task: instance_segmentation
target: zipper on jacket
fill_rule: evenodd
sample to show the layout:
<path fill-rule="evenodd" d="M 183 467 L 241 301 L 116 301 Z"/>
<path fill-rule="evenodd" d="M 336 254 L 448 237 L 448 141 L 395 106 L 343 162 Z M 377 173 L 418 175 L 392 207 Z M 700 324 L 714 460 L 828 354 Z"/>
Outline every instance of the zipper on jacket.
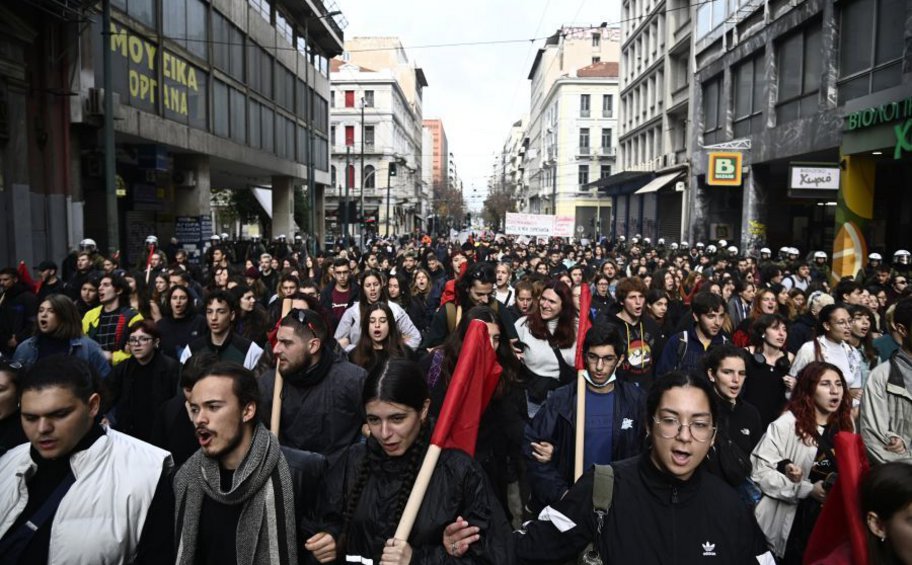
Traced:
<path fill-rule="evenodd" d="M 676 487 L 673 487 L 672 490 L 671 503 L 673 504 L 677 504 L 678 502 L 678 492 Z"/>

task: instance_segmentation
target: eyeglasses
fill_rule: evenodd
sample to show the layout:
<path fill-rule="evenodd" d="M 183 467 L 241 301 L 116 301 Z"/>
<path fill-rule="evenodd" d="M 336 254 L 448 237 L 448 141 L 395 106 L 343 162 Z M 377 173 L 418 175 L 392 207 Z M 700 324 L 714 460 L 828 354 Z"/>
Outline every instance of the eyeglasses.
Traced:
<path fill-rule="evenodd" d="M 691 436 L 695 441 L 702 442 L 707 442 L 714 436 L 716 428 L 709 422 L 700 420 L 696 420 L 686 424 L 680 422 L 676 417 L 666 416 L 661 418 L 657 417 L 652 418 L 658 426 L 658 435 L 665 439 L 675 439 L 681 432 L 682 428 L 687 428 Z"/>
<path fill-rule="evenodd" d="M 603 362 L 605 365 L 609 365 L 615 362 L 619 358 L 613 355 L 601 356 L 591 353 L 587 353 L 586 358 L 588 363 L 596 367 L 600 366 Z"/>
<path fill-rule="evenodd" d="M 137 345 L 147 343 L 153 340 L 153 338 L 149 336 L 139 336 L 135 337 L 130 337 L 127 342 L 132 345 Z"/>

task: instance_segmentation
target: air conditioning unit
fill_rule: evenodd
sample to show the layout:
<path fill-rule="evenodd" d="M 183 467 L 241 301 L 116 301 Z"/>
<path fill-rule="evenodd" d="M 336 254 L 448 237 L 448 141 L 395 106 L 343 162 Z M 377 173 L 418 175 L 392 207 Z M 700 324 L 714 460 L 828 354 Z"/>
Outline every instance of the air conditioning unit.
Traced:
<path fill-rule="evenodd" d="M 104 89 L 100 88 L 90 88 L 86 102 L 86 113 L 93 116 L 104 116 Z M 119 93 L 113 93 L 113 105 L 115 118 L 119 117 L 120 111 Z"/>
<path fill-rule="evenodd" d="M 172 177 L 172 181 L 176 187 L 191 188 L 197 186 L 197 179 L 195 171 L 187 170 L 182 171 L 175 171 Z"/>

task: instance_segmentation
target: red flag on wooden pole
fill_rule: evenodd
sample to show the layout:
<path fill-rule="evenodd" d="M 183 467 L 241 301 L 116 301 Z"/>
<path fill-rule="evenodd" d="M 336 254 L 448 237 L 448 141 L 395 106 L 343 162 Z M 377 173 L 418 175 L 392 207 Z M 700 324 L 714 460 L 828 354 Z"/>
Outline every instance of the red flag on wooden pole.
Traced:
<path fill-rule="evenodd" d="M 581 284 L 579 320 L 576 338 L 576 346 L 575 367 L 577 371 L 577 384 L 575 433 L 574 474 L 576 480 L 583 474 L 584 454 L 584 442 L 586 383 L 585 376 L 586 366 L 584 356 L 584 343 L 586 334 L 591 327 L 590 313 L 591 301 L 591 292 L 587 283 Z"/>
<path fill-rule="evenodd" d="M 431 442 L 404 510 L 395 534 L 395 539 L 407 540 L 413 526 L 441 451 L 445 449 L 461 449 L 473 457 L 481 417 L 497 386 L 502 370 L 497 361 L 496 353 L 491 345 L 487 325 L 479 320 L 472 320 L 463 341 L 463 346 L 431 438 Z"/>
<path fill-rule="evenodd" d="M 862 520 L 859 496 L 860 485 L 862 477 L 869 467 L 862 438 L 857 433 L 841 432 L 835 436 L 834 445 L 838 470 L 837 480 L 828 494 L 807 544 L 803 562 L 809 564 L 823 561 L 838 547 L 848 540 L 851 546 L 852 561 L 853 565 L 868 565 L 865 526 Z"/>

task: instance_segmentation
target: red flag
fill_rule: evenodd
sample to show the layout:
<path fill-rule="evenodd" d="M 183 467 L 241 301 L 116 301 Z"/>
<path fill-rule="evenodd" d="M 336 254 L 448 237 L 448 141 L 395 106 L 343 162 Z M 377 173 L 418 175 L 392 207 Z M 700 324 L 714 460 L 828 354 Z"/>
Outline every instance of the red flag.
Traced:
<path fill-rule="evenodd" d="M 19 281 L 26 284 L 33 293 L 37 293 L 39 286 L 37 282 L 32 279 L 31 275 L 25 261 L 20 261 L 17 269 Z"/>
<path fill-rule="evenodd" d="M 430 442 L 444 449 L 453 448 L 462 450 L 473 457 L 481 417 L 497 386 L 502 370 L 496 359 L 496 353 L 491 345 L 487 325 L 479 320 L 473 320 L 470 324 L 463 341 L 463 346 L 449 386 Z"/>
<path fill-rule="evenodd" d="M 575 361 L 575 367 L 577 371 L 586 369 L 585 361 L 583 357 L 583 345 L 586 334 L 592 325 L 590 318 L 591 298 L 591 292 L 588 284 L 584 283 L 581 286 L 579 321 L 577 335 L 577 341 Z"/>
<path fill-rule="evenodd" d="M 847 432 L 841 432 L 836 435 L 834 444 L 837 460 L 838 474 L 835 484 L 828 494 L 808 542 L 803 561 L 806 564 L 821 562 L 848 540 L 854 565 L 868 565 L 865 531 L 865 526 L 862 521 L 859 497 L 861 478 L 869 467 L 861 435 Z"/>

